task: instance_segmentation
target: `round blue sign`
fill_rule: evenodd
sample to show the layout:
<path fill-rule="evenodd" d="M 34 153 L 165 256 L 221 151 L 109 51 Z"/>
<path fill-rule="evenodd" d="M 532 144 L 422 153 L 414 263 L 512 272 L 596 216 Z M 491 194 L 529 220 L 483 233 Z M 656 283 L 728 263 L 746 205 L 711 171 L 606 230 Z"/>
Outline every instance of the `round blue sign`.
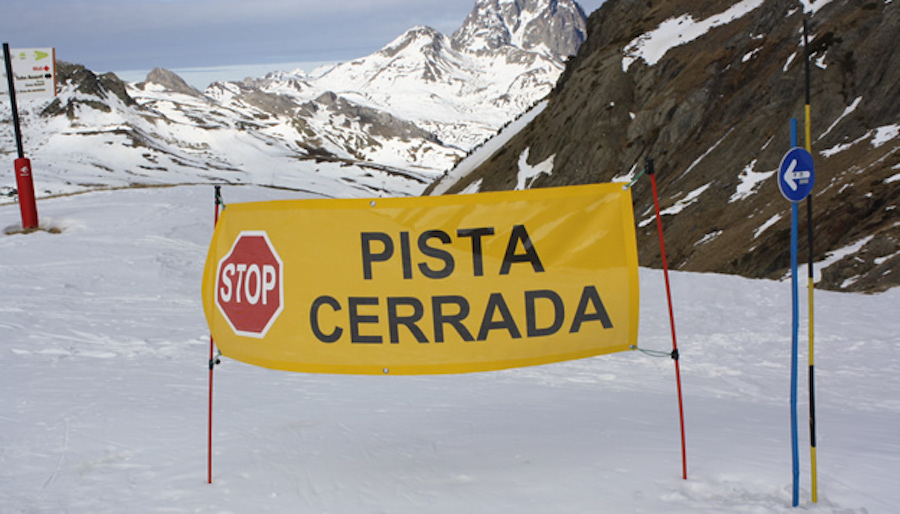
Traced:
<path fill-rule="evenodd" d="M 784 155 L 778 175 L 778 184 L 783 197 L 792 202 L 799 202 L 806 198 L 812 191 L 815 180 L 814 168 L 812 155 L 806 150 L 796 146 Z"/>

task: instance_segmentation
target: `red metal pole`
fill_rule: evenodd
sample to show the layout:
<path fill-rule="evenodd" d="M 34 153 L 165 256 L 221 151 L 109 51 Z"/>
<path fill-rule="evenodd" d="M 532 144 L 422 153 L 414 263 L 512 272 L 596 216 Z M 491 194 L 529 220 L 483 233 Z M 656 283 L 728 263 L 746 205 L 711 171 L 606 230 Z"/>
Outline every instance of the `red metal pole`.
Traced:
<path fill-rule="evenodd" d="M 39 226 L 30 160 L 26 158 L 19 158 L 14 161 L 17 191 L 21 214 L 23 230 L 30 230 L 35 229 Z"/>
<path fill-rule="evenodd" d="M 214 368 L 217 363 L 214 353 L 214 341 L 211 334 L 210 339 L 209 368 L 209 396 L 208 419 L 208 483 L 212 484 L 212 441 L 213 419 L 213 382 Z M 214 228 L 217 224 L 219 215 L 219 208 L 221 200 L 220 190 L 220 186 L 215 186 L 215 199 L 214 222 Z"/>
<path fill-rule="evenodd" d="M 212 336 L 210 336 L 209 387 L 209 399 L 208 422 L 208 483 L 212 484 L 212 437 L 213 415 L 213 380 L 214 358 L 214 342 Z"/>
<path fill-rule="evenodd" d="M 672 337 L 673 347 L 672 356 L 675 362 L 675 366 L 677 386 L 681 435 L 681 442 L 683 462 L 683 479 L 687 479 L 686 441 L 685 434 L 684 415 L 680 374 L 679 357 L 675 326 L 673 306 L 663 232 L 656 179 L 653 160 L 649 158 L 647 164 L 651 180 L 661 251 L 662 262 L 665 280 Z"/>

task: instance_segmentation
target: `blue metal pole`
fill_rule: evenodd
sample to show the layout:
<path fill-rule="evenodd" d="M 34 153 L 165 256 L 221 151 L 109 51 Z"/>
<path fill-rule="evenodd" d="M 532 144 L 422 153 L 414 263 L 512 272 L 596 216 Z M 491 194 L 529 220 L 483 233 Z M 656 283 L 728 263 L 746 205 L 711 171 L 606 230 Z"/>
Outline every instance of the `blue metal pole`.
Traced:
<path fill-rule="evenodd" d="M 790 401 L 791 411 L 793 491 L 793 506 L 797 507 L 799 503 L 799 477 L 800 473 L 799 464 L 798 426 L 797 417 L 798 348 L 799 328 L 798 269 L 798 206 L 796 202 L 791 202 L 792 215 L 791 226 L 791 277 L 792 299 L 792 333 L 791 368 L 791 397 Z M 797 147 L 797 119 L 791 119 L 791 141 L 792 147 Z"/>

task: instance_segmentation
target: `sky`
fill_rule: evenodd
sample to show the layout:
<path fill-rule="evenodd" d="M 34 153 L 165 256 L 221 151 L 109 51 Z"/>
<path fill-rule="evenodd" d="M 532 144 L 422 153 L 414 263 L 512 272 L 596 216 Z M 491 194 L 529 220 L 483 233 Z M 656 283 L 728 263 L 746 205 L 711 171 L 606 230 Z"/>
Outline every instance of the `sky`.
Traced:
<path fill-rule="evenodd" d="M 55 47 L 58 59 L 83 65 L 96 72 L 114 71 L 126 80 L 140 80 L 140 76 L 156 66 L 181 72 L 203 71 L 208 74 L 245 72 L 254 77 L 300 64 L 309 71 L 318 64 L 342 61 L 364 56 L 376 51 L 413 26 L 427 25 L 449 35 L 460 26 L 475 4 L 475 0 L 332 0 L 11 0 L 7 0 L 0 23 L 0 38 L 14 48 Z M 584 0 L 579 2 L 587 14 L 599 7 L 603 0 Z M 242 76 L 226 80 L 241 80 Z"/>

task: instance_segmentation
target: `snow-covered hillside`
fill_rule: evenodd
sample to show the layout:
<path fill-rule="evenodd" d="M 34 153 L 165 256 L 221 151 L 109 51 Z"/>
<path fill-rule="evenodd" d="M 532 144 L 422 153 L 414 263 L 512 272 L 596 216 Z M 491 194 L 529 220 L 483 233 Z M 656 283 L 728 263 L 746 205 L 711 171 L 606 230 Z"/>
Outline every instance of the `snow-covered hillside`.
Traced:
<path fill-rule="evenodd" d="M 482 374 L 408 377 L 311 375 L 276 372 L 225 359 L 215 372 L 214 484 L 206 484 L 206 427 L 208 338 L 198 289 L 212 227 L 213 189 L 210 185 L 95 192 L 40 201 L 43 225 L 61 229 L 59 234 L 0 235 L 0 399 L 0 512 L 50 512 L 271 512 L 390 513 L 792 512 L 789 397 L 790 295 L 788 283 L 706 274 L 672 274 L 684 390 L 689 478 L 682 481 L 673 361 L 630 352 L 565 363 Z M 819 503 L 811 504 L 805 416 L 805 366 L 801 366 L 801 511 L 805 513 L 890 513 L 900 504 L 896 478 L 900 470 L 900 319 L 896 315 L 898 290 L 875 295 L 817 292 L 816 303 Z M 641 348 L 671 349 L 662 276 L 658 271 L 641 270 Z M 224 188 L 225 202 L 299 197 L 300 193 L 247 186 Z M 17 206 L 0 206 L 0 227 L 18 223 Z"/>
<path fill-rule="evenodd" d="M 273 118 L 259 119 L 249 112 L 211 105 L 204 99 L 177 93 L 163 93 L 149 87 L 136 98 L 137 105 L 128 105 L 110 92 L 102 92 L 104 109 L 93 108 L 99 97 L 81 92 L 75 84 L 68 84 L 53 103 L 46 100 L 28 100 L 20 103 L 26 154 L 32 161 L 36 194 L 41 197 L 98 189 L 139 186 L 202 183 L 254 184 L 300 190 L 324 197 L 341 197 L 418 194 L 437 174 L 427 170 L 401 170 L 372 163 L 335 159 L 319 159 L 303 154 L 283 135 L 290 130 L 285 121 Z M 61 105 L 74 112 L 74 117 L 40 115 L 50 105 Z M 4 156 L 11 162 L 16 153 L 9 128 L 5 149 L 13 152 Z M 16 182 L 10 178 L 0 192 L 9 192 Z"/>

